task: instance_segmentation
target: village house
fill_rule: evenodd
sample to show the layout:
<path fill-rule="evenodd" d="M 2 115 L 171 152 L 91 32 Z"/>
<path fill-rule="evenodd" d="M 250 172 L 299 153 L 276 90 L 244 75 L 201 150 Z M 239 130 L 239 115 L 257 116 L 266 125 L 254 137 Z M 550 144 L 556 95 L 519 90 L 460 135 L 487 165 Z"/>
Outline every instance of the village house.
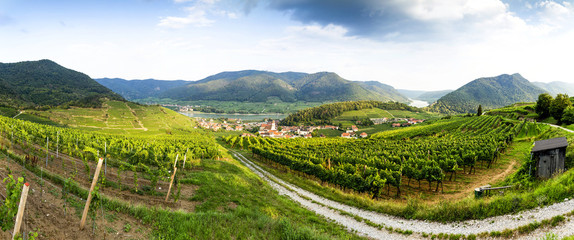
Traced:
<path fill-rule="evenodd" d="M 344 133 L 342 133 L 341 136 L 343 138 L 351 138 L 351 137 L 350 133 L 346 132 Z"/>
<path fill-rule="evenodd" d="M 362 138 L 365 138 L 369 135 L 367 133 L 363 132 L 360 134 L 361 139 Z"/>
<path fill-rule="evenodd" d="M 370 120 L 372 121 L 374 125 L 378 125 L 381 124 L 386 123 L 388 122 L 388 118 L 371 118 Z"/>

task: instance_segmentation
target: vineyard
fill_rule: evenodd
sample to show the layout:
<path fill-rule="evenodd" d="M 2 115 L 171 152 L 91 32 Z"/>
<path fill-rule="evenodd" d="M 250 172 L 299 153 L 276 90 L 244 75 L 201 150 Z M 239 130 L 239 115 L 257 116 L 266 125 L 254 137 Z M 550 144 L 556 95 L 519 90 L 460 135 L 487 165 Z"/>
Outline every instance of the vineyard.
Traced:
<path fill-rule="evenodd" d="M 367 192 L 375 199 L 385 193 L 389 196 L 391 188 L 395 189 L 396 195 L 400 196 L 404 179 L 417 182 L 422 189 L 421 181 L 426 181 L 430 190 L 438 191 L 444 181 L 456 181 L 456 173 L 461 170 L 468 174 L 475 174 L 477 163 L 489 168 L 495 163 L 499 154 L 505 150 L 513 140 L 514 136 L 521 131 L 525 124 L 517 124 L 492 116 L 482 116 L 480 117 L 457 117 L 449 119 L 438 120 L 432 124 L 383 132 L 374 135 L 369 139 L 351 140 L 339 138 L 317 139 L 271 139 L 247 137 L 226 137 L 226 142 L 234 147 L 251 149 L 253 154 L 282 165 L 312 178 L 358 192 Z"/>
<path fill-rule="evenodd" d="M 310 211 L 301 211 L 301 207 L 274 194 L 269 186 L 261 186 L 261 180 L 250 174 L 248 169 L 232 159 L 222 149 L 213 136 L 201 131 L 182 131 L 174 134 L 134 135 L 121 135 L 50 126 L 0 116 L 0 179 L 6 179 L 0 187 L 0 211 L 10 213 L 4 219 L 13 219 L 18 206 L 14 199 L 19 198 L 22 182 L 29 182 L 31 187 L 22 230 L 24 239 L 32 239 L 36 236 L 41 239 L 188 239 L 192 238 L 215 239 L 248 238 L 275 239 L 281 236 L 324 236 L 331 239 L 355 237 L 344 229 L 326 221 L 318 223 Z M 89 192 L 93 197 L 89 209 L 87 222 L 88 230 L 77 230 Z M 99 158 L 104 159 L 96 186 L 93 191 L 89 191 Z M 2 220 L 1 226 L 9 231 L 0 232 L 0 238 L 10 238 L 12 223 Z M 263 232 L 260 228 L 269 229 Z"/>

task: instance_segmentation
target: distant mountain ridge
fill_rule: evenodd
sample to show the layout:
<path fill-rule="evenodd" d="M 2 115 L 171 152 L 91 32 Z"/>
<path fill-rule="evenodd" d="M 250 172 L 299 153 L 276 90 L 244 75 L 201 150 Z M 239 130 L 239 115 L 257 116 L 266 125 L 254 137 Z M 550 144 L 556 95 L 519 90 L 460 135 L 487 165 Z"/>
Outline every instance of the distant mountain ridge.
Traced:
<path fill-rule="evenodd" d="M 105 86 L 129 100 L 140 99 L 151 97 L 158 97 L 162 93 L 169 89 L 176 87 L 185 85 L 189 83 L 189 81 L 179 80 L 172 80 L 168 81 L 164 80 L 147 79 L 143 80 L 127 80 L 119 78 L 102 78 L 100 79 L 93 79 L 96 81 L 104 86 Z"/>
<path fill-rule="evenodd" d="M 59 106 L 64 104 L 88 107 L 96 107 L 101 105 L 101 99 L 105 98 L 113 100 L 124 100 L 121 96 L 98 83 L 85 74 L 63 67 L 52 61 L 48 60 L 40 60 L 38 61 L 29 61 L 13 63 L 0 63 L 0 104 L 18 108 L 25 107 L 40 107 Z"/>
<path fill-rule="evenodd" d="M 475 113 L 479 105 L 487 109 L 499 108 L 505 106 L 518 102 L 532 102 L 536 101 L 539 94 L 547 92 L 541 88 L 536 86 L 517 73 L 512 75 L 505 74 L 495 77 L 480 78 L 470 82 L 458 89 L 438 99 L 436 103 L 428 108 L 431 110 L 446 113 Z"/>
<path fill-rule="evenodd" d="M 134 82 L 121 79 L 97 79 L 97 81 L 113 90 L 128 99 L 140 99 L 149 97 L 166 98 L 184 101 L 205 100 L 254 102 L 264 102 L 270 99 L 277 98 L 285 102 L 304 101 L 313 102 L 336 101 L 370 100 L 408 102 L 408 99 L 391 86 L 374 81 L 362 82 L 345 80 L 333 72 L 322 72 L 311 74 L 296 72 L 286 72 L 280 73 L 252 70 L 241 71 L 223 72 L 205 78 L 201 80 L 188 82 L 180 81 L 138 80 Z"/>
<path fill-rule="evenodd" d="M 563 94 L 567 94 L 570 96 L 574 96 L 574 83 L 570 83 L 558 81 L 554 81 L 554 82 L 545 83 L 541 82 L 531 82 L 535 85 L 545 90 L 553 96 L 561 93 Z"/>
<path fill-rule="evenodd" d="M 272 72 L 251 70 L 232 72 L 223 72 L 186 85 L 170 89 L 161 94 L 160 97 L 185 101 L 200 100 L 236 101 L 255 102 L 264 102 L 271 98 L 278 98 L 285 102 L 304 101 L 313 102 L 334 101 L 371 100 L 408 102 L 408 99 L 398 93 L 390 86 L 381 83 L 357 82 L 346 80 L 334 73 L 328 72 L 321 72 L 312 74 L 293 72 L 276 73 Z"/>

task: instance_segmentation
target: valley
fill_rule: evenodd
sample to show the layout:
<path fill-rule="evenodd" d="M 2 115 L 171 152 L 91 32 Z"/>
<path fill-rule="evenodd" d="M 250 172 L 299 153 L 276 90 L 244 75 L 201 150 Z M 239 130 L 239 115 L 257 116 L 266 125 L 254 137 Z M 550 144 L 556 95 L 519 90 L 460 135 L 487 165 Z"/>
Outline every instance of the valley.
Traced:
<path fill-rule="evenodd" d="M 170 91 L 155 92 L 153 97 L 139 99 L 137 103 L 126 100 L 146 92 L 118 92 L 122 97 L 99 95 L 81 100 L 57 101 L 60 105 L 50 106 L 31 102 L 25 107 L 15 104 L 0 107 L 0 176 L 7 181 L 0 188 L 4 209 L 10 209 L 5 200 L 27 181 L 32 185 L 23 231 L 28 237 L 38 234 L 39 238 L 174 239 L 437 239 L 546 238 L 548 231 L 561 237 L 571 236 L 572 200 L 574 196 L 572 149 L 567 146 L 564 172 L 545 181 L 528 173 L 532 162 L 528 157 L 535 141 L 565 136 L 572 143 L 574 133 L 537 122 L 558 124 L 567 129 L 573 126 L 569 117 L 572 103 L 562 95 L 550 96 L 550 107 L 565 101 L 562 117 L 553 110 L 551 117 L 543 117 L 537 107 L 541 103 L 518 103 L 497 108 L 478 98 L 465 104 L 485 103 L 485 114 L 453 113 L 459 106 L 447 103 L 450 96 L 483 88 L 467 87 L 449 93 L 413 91 L 419 96 L 446 93 L 432 106 L 419 108 L 405 102 L 372 100 L 372 95 L 357 101 L 335 101 L 325 98 L 320 101 L 286 101 L 276 94 L 264 101 L 178 100 L 178 104 L 157 97 Z M 274 76 L 296 85 L 303 79 L 309 84 L 328 84 L 332 80 L 350 84 L 330 73 L 310 74 L 296 73 L 282 74 L 254 71 L 240 71 L 214 75 L 198 82 L 193 88 L 215 81 L 233 84 L 249 82 L 252 73 L 261 84 Z M 503 95 L 509 84 L 530 85 L 516 75 L 483 80 Z M 85 201 L 90 192 L 95 196 L 89 208 L 88 229 L 77 230 Z M 477 197 L 476 189 L 485 186 L 499 187 L 505 189 L 486 196 Z M 100 158 L 104 162 L 95 191 L 88 191 Z M 388 88 L 368 81 L 361 91 L 380 91 Z M 163 88 L 163 82 L 153 81 L 147 85 L 148 92 Z M 167 106 L 145 105 L 145 101 L 158 101 Z M 189 82 L 179 81 L 173 83 L 176 87 Z M 68 72 L 52 64 L 59 71 Z"/>

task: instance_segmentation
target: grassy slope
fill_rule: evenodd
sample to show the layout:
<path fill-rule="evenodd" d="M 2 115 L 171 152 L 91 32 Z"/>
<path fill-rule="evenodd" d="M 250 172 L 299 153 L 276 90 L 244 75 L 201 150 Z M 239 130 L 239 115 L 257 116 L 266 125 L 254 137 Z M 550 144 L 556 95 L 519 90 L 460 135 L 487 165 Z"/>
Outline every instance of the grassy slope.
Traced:
<path fill-rule="evenodd" d="M 116 101 L 109 101 L 104 104 L 102 108 L 81 108 L 59 109 L 52 109 L 45 111 L 31 111 L 31 113 L 45 117 L 57 123 L 81 129 L 103 131 L 108 133 L 127 134 L 158 134 L 177 129 L 190 129 L 193 123 L 191 119 L 168 109 L 158 106 L 152 106 L 138 105 L 133 103 Z"/>
<path fill-rule="evenodd" d="M 372 108 L 370 109 L 366 109 L 350 111 L 344 112 L 342 115 L 335 118 L 331 121 L 335 124 L 342 124 L 344 128 L 349 127 L 355 124 L 353 120 L 355 118 L 359 119 L 370 118 L 408 118 L 427 119 L 431 119 L 436 118 L 442 116 L 438 113 L 418 112 L 414 112 L 403 110 L 384 110 L 377 108 Z M 383 130 L 387 130 L 391 127 L 385 125 L 385 127 L 381 126 L 363 127 L 359 126 L 360 131 L 364 131 L 370 134 Z"/>

